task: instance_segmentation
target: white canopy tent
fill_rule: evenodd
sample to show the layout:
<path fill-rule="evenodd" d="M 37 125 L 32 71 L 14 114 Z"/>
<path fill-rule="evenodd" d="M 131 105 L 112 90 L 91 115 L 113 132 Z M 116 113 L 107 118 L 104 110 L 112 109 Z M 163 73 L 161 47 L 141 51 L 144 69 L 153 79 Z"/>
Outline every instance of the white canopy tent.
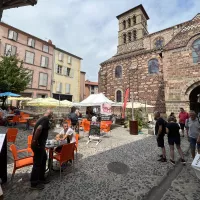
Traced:
<path fill-rule="evenodd" d="M 79 103 L 73 103 L 74 106 L 100 106 L 101 104 L 106 103 L 113 104 L 114 102 L 108 99 L 103 93 L 98 93 L 100 94 L 92 94 L 81 102 Z"/>

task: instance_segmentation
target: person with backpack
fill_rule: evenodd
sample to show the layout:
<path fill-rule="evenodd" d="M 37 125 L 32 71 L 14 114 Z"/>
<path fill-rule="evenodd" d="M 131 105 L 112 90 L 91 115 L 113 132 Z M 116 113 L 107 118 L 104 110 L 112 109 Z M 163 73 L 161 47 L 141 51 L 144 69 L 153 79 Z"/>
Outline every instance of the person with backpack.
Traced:
<path fill-rule="evenodd" d="M 164 138 L 166 131 L 166 121 L 160 116 L 160 112 L 156 111 L 155 113 L 154 111 L 154 119 L 156 120 L 155 131 L 155 135 L 156 133 L 158 148 L 159 146 L 162 150 L 162 155 L 159 156 L 162 158 L 158 159 L 158 161 L 163 162 L 167 162 L 166 156 L 166 152 L 164 144 Z"/>
<path fill-rule="evenodd" d="M 178 123 L 176 123 L 176 119 L 172 116 L 171 115 L 168 119 L 168 122 L 166 126 L 166 132 L 168 135 L 168 143 L 170 147 L 170 162 L 174 165 L 175 165 L 174 156 L 174 144 L 176 144 L 176 147 L 178 151 L 181 158 L 181 162 L 184 164 L 186 163 L 184 159 L 183 153 L 181 148 L 180 146 L 181 142 L 180 137 L 180 132 L 179 134 L 180 127 Z"/>
<path fill-rule="evenodd" d="M 185 124 L 188 136 L 189 136 L 190 145 L 191 153 L 193 159 L 195 158 L 195 154 L 196 146 L 197 146 L 198 153 L 200 154 L 200 123 L 195 112 L 194 111 L 190 111 L 189 114 L 190 118 L 186 120 L 186 124 Z"/>

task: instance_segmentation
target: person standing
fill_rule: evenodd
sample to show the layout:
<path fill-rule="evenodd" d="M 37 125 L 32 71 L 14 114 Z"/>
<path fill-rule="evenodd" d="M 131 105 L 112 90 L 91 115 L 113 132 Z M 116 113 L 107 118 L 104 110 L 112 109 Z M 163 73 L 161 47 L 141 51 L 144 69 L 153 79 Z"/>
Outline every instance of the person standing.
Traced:
<path fill-rule="evenodd" d="M 166 162 L 167 162 L 166 156 L 166 152 L 164 144 L 164 138 L 166 131 L 166 122 L 162 117 L 161 119 L 160 112 L 156 111 L 154 114 L 154 119 L 156 120 L 155 131 L 155 135 L 156 133 L 158 148 L 159 146 L 162 150 L 162 155 L 160 155 L 161 158 L 157 161 Z"/>
<path fill-rule="evenodd" d="M 189 117 L 189 114 L 186 112 L 185 111 L 183 108 L 180 108 L 179 118 L 179 122 L 181 129 L 182 133 L 182 137 L 184 137 L 184 133 L 185 123 L 186 119 L 190 118 Z"/>
<path fill-rule="evenodd" d="M 49 182 L 46 178 L 45 180 L 45 172 L 47 156 L 46 154 L 45 147 L 48 136 L 48 132 L 50 127 L 49 121 L 52 117 L 53 113 L 51 110 L 47 110 L 43 117 L 42 117 L 37 121 L 33 130 L 33 136 L 31 145 L 31 149 L 32 149 L 34 153 L 33 162 L 33 167 L 32 169 L 30 183 L 31 181 L 31 189 L 41 190 L 44 189 L 44 185 L 42 184 L 46 184 Z"/>
<path fill-rule="evenodd" d="M 176 144 L 176 147 L 178 151 L 181 158 L 181 162 L 184 164 L 186 163 L 184 159 L 183 153 L 181 148 L 180 145 L 181 143 L 179 130 L 180 128 L 178 124 L 176 123 L 176 119 L 172 116 L 170 116 L 168 120 L 168 122 L 166 126 L 166 132 L 168 135 L 168 143 L 170 147 L 170 158 L 171 156 L 170 162 L 174 165 L 175 165 L 174 156 L 174 144 Z"/>
<path fill-rule="evenodd" d="M 186 120 L 186 128 L 188 136 L 189 136 L 190 146 L 192 156 L 193 160 L 195 158 L 195 154 L 196 146 L 197 146 L 198 153 L 200 154 L 200 124 L 195 112 L 194 111 L 190 111 L 189 114 L 190 118 Z"/>

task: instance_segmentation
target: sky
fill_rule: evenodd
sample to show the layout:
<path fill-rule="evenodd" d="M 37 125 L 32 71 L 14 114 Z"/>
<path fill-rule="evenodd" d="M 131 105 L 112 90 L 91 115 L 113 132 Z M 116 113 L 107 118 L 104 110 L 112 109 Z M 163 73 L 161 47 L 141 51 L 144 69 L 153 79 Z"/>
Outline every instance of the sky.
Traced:
<path fill-rule="evenodd" d="M 98 76 L 99 64 L 115 55 L 117 51 L 118 35 L 118 22 L 116 16 L 142 3 L 150 18 L 148 21 L 148 31 L 151 33 L 164 29 L 191 19 L 198 13 L 200 13 L 200 0 L 38 0 L 37 5 L 33 7 L 31 6 L 16 8 L 4 11 L 2 21 L 42 39 L 45 40 L 51 39 L 53 43 L 57 47 L 67 51 L 82 58 L 81 70 L 86 72 L 86 79 L 93 81 L 98 81 Z"/>

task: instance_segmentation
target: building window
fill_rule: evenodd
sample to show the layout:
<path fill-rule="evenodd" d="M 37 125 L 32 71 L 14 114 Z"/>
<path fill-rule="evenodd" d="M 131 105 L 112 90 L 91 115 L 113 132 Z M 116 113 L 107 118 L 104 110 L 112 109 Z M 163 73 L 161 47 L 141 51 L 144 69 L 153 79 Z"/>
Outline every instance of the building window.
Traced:
<path fill-rule="evenodd" d="M 68 64 L 71 64 L 72 62 L 72 57 L 70 56 L 68 56 Z"/>
<path fill-rule="evenodd" d="M 48 67 L 49 59 L 48 57 L 42 56 L 41 57 L 41 67 Z"/>
<path fill-rule="evenodd" d="M 137 38 L 137 31 L 135 30 L 133 30 L 133 40 L 136 40 Z"/>
<path fill-rule="evenodd" d="M 43 45 L 43 51 L 47 53 L 49 52 L 49 46 L 45 45 Z"/>
<path fill-rule="evenodd" d="M 6 44 L 5 51 L 5 56 L 12 56 L 16 55 L 16 53 L 17 47 L 13 46 L 9 44 Z"/>
<path fill-rule="evenodd" d="M 12 40 L 17 41 L 17 36 L 18 36 L 17 32 L 10 30 L 9 29 L 8 38 Z"/>
<path fill-rule="evenodd" d="M 62 83 L 58 82 L 57 84 L 56 91 L 58 92 L 62 92 Z"/>
<path fill-rule="evenodd" d="M 48 74 L 44 73 L 40 73 L 39 78 L 39 85 L 42 86 L 47 86 Z"/>
<path fill-rule="evenodd" d="M 26 51 L 25 58 L 25 62 L 29 64 L 34 64 L 34 53 L 32 52 Z"/>
<path fill-rule="evenodd" d="M 66 94 L 70 94 L 70 84 L 66 84 Z"/>
<path fill-rule="evenodd" d="M 156 49 L 161 49 L 164 45 L 164 39 L 162 38 L 157 38 L 155 41 L 154 45 Z"/>
<path fill-rule="evenodd" d="M 58 56 L 58 60 L 61 61 L 63 61 L 64 54 L 60 52 Z"/>
<path fill-rule="evenodd" d="M 45 94 L 44 94 L 37 94 L 37 97 L 40 98 L 45 98 L 49 96 Z"/>
<path fill-rule="evenodd" d="M 122 92 L 119 90 L 117 90 L 116 95 L 116 102 L 122 102 Z"/>
<path fill-rule="evenodd" d="M 27 69 L 30 75 L 30 81 L 28 85 L 31 89 L 32 86 L 33 76 L 33 70 L 31 70 Z"/>
<path fill-rule="evenodd" d="M 115 69 L 115 78 L 122 78 L 122 67 L 121 66 L 117 66 Z"/>
<path fill-rule="evenodd" d="M 124 34 L 123 37 L 123 42 L 125 45 L 126 41 L 126 34 Z"/>
<path fill-rule="evenodd" d="M 28 38 L 28 45 L 29 47 L 33 47 L 34 49 L 35 45 L 35 40 L 31 38 Z"/>
<path fill-rule="evenodd" d="M 58 74 L 62 74 L 62 66 L 60 65 L 56 65 L 56 73 Z"/>
<path fill-rule="evenodd" d="M 147 34 L 146 30 L 144 28 L 143 30 L 143 36 L 146 36 Z"/>
<path fill-rule="evenodd" d="M 129 32 L 128 35 L 128 41 L 131 42 L 132 40 L 131 36 L 131 32 Z"/>
<path fill-rule="evenodd" d="M 148 70 L 149 74 L 152 74 L 160 72 L 159 71 L 159 63 L 157 59 L 151 59 L 148 63 Z"/>
<path fill-rule="evenodd" d="M 123 24 L 123 29 L 126 29 L 126 21 L 124 19 Z"/>
<path fill-rule="evenodd" d="M 131 27 L 131 20 L 132 19 L 128 18 L 128 27 Z"/>
<path fill-rule="evenodd" d="M 200 38 L 196 39 L 198 40 L 195 40 L 192 46 L 192 51 L 193 63 L 200 63 Z"/>
<path fill-rule="evenodd" d="M 136 16 L 133 16 L 133 25 L 136 25 Z"/>
<path fill-rule="evenodd" d="M 74 70 L 70 68 L 66 67 L 64 69 L 64 75 L 68 77 L 73 78 L 74 76 Z"/>
<path fill-rule="evenodd" d="M 93 94 L 95 94 L 94 88 L 95 89 L 94 85 L 91 85 L 90 89 L 90 93 Z"/>

